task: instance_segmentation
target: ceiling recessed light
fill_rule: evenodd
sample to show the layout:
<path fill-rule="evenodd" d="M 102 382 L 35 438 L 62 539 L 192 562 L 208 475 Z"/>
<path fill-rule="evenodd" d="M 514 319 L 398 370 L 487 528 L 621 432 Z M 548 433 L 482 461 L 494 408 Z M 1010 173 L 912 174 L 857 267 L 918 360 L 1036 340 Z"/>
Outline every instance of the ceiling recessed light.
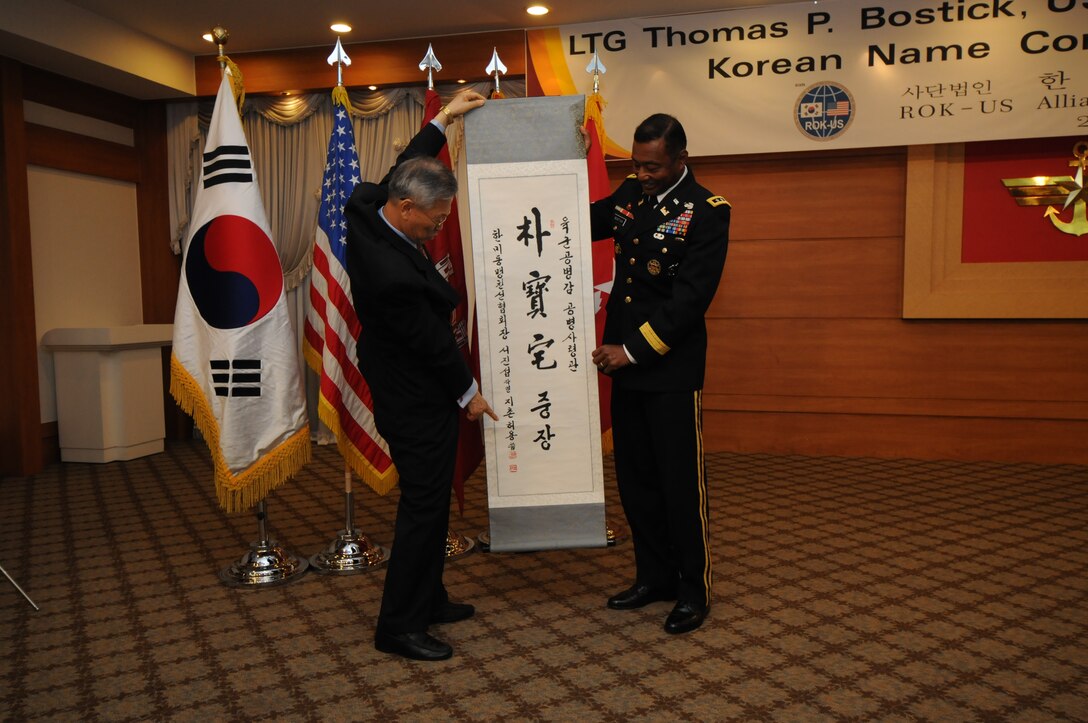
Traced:
<path fill-rule="evenodd" d="M 213 42 L 214 40 L 212 35 L 211 32 L 207 32 L 202 35 L 202 39 L 208 42 Z"/>
<path fill-rule="evenodd" d="M 330 27 L 331 30 L 337 33 L 347 33 L 351 32 L 352 28 L 349 24 L 337 22 L 338 23 L 333 23 Z"/>
<path fill-rule="evenodd" d="M 456 82 L 459 84 L 464 84 L 468 81 L 465 79 L 458 79 Z"/>
<path fill-rule="evenodd" d="M 369 84 L 368 89 L 372 91 L 376 91 L 378 88 L 378 86 L 374 85 L 370 85 Z"/>
<path fill-rule="evenodd" d="M 526 12 L 531 15 L 538 16 L 546 15 L 550 10 L 549 8 L 543 5 L 532 5 L 526 8 Z"/>

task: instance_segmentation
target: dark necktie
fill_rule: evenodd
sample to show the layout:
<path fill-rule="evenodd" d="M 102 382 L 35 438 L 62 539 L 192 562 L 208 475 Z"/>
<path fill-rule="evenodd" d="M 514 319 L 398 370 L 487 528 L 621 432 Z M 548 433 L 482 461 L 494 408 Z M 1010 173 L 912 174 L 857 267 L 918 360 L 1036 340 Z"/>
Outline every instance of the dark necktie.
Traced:
<path fill-rule="evenodd" d="M 643 194 L 637 206 L 637 212 L 641 215 L 648 215 L 653 210 L 656 205 L 657 201 L 656 197 Z"/>

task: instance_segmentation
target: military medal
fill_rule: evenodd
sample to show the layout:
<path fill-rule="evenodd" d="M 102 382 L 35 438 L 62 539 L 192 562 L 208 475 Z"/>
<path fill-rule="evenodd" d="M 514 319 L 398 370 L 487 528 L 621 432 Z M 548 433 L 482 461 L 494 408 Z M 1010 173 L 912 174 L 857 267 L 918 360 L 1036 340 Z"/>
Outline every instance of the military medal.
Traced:
<path fill-rule="evenodd" d="M 630 209 L 630 203 L 626 208 L 619 206 L 614 206 L 613 223 L 613 229 L 619 229 L 625 227 L 629 222 L 633 220 L 634 216 Z"/>
<path fill-rule="evenodd" d="M 661 266 L 660 262 L 656 259 L 651 259 L 647 264 L 647 269 L 650 275 L 655 276 L 659 275 L 661 272 Z"/>

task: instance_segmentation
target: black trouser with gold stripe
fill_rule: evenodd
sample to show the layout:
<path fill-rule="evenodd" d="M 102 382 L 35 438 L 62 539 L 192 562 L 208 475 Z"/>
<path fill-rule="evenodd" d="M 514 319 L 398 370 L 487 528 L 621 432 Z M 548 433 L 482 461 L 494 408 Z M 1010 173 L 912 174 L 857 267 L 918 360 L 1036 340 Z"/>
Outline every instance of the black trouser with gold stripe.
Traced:
<path fill-rule="evenodd" d="M 679 600 L 709 605 L 711 598 L 711 557 L 709 545 L 708 504 L 702 438 L 702 391 L 652 392 L 627 390 L 613 385 L 611 401 L 615 463 L 619 492 L 631 530 L 636 560 L 636 582 L 656 588 L 675 589 Z"/>

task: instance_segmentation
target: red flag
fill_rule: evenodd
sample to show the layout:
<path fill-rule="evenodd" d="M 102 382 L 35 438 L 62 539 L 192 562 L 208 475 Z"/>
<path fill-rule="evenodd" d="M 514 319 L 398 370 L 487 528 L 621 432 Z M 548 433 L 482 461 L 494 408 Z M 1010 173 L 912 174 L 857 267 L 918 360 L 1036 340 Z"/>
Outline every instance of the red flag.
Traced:
<path fill-rule="evenodd" d="M 604 101 L 598 93 L 587 98 L 586 125 L 591 141 L 587 154 L 589 192 L 591 203 L 611 195 L 610 183 L 605 165 L 603 150 L 605 143 L 602 115 Z M 602 342 L 606 314 L 605 307 L 612 288 L 614 277 L 614 241 L 610 238 L 593 242 L 592 247 L 596 340 L 598 347 Z M 598 374 L 600 416 L 603 452 L 607 454 L 612 450 L 612 428 L 610 408 L 611 388 L 611 378 L 603 374 Z"/>
<path fill-rule="evenodd" d="M 451 324 L 459 346 L 475 378 L 479 379 L 479 361 L 476 350 L 477 330 L 473 323 L 471 348 L 469 343 L 468 308 L 463 254 L 457 206 L 454 199 L 449 216 L 434 239 L 427 243 L 427 248 L 438 270 L 458 294 L 460 300 L 452 316 Z M 464 482 L 478 467 L 483 457 L 483 445 L 479 423 L 469 421 L 465 415 L 461 415 L 458 448 L 453 485 L 460 510 L 463 514 L 464 494 Z M 439 95 L 432 89 L 428 89 L 425 98 L 424 124 L 429 123 L 441 110 L 442 105 Z M 444 146 L 437 157 L 448 167 L 452 167 L 448 147 Z"/>

